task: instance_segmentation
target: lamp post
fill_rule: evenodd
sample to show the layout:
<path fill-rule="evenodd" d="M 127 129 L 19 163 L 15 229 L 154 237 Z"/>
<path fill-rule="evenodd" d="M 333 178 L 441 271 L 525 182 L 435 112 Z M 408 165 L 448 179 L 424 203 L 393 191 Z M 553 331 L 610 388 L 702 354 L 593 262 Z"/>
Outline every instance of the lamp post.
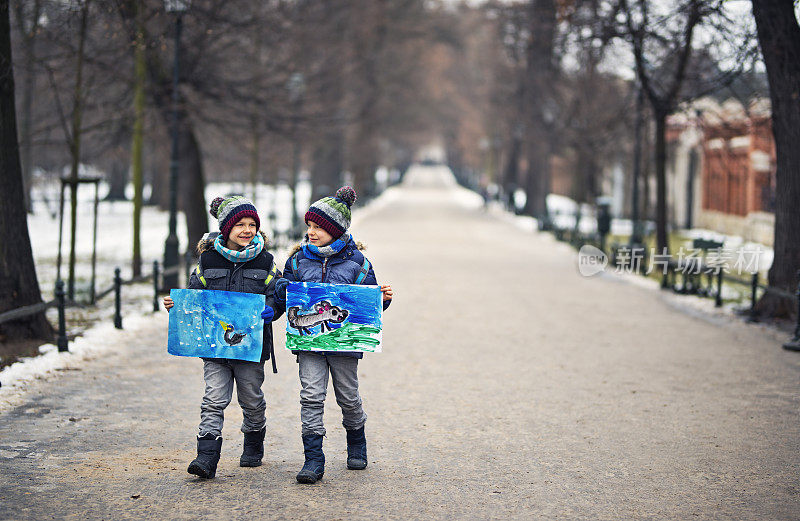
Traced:
<path fill-rule="evenodd" d="M 298 228 L 297 201 L 297 183 L 301 166 L 301 144 L 298 129 L 297 119 L 296 118 L 293 127 L 293 161 L 291 181 L 292 195 L 292 215 L 291 225 L 292 233 L 300 235 Z M 303 73 L 293 73 L 287 83 L 287 87 L 295 118 L 299 117 L 299 110 L 305 90 L 305 85 Z"/>
<path fill-rule="evenodd" d="M 640 220 L 639 201 L 639 183 L 641 175 L 641 160 L 643 116 L 644 92 L 641 86 L 637 84 L 637 98 L 635 112 L 635 128 L 633 158 L 632 208 L 632 219 L 633 223 L 632 234 L 630 238 L 630 245 L 634 247 L 642 243 L 642 224 Z"/>
<path fill-rule="evenodd" d="M 165 0 L 165 11 L 176 14 L 175 31 L 173 76 L 172 95 L 172 103 L 173 119 L 171 132 L 172 136 L 169 187 L 169 233 L 165 242 L 163 286 L 165 290 L 176 288 L 178 284 L 179 241 L 177 235 L 177 198 L 179 163 L 179 115 L 178 111 L 179 103 L 179 86 L 180 42 L 182 27 L 182 17 L 189 6 L 189 0 Z"/>

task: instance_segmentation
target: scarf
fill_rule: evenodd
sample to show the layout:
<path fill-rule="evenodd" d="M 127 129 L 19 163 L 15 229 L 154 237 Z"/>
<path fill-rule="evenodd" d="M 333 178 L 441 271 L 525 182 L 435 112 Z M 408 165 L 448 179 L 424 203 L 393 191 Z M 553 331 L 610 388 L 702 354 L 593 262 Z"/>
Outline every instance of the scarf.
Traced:
<path fill-rule="evenodd" d="M 249 244 L 242 250 L 234 250 L 223 246 L 221 234 L 216 237 L 213 244 L 215 250 L 228 260 L 235 263 L 242 262 L 246 262 L 255 258 L 264 250 L 264 241 L 260 233 L 257 233 Z"/>
<path fill-rule="evenodd" d="M 303 239 L 301 243 L 301 247 L 306 255 L 310 253 L 315 256 L 325 258 L 330 257 L 340 252 L 348 243 L 352 237 L 350 233 L 346 231 L 343 235 L 336 240 L 326 246 L 319 247 L 310 243 L 307 234 Z"/>

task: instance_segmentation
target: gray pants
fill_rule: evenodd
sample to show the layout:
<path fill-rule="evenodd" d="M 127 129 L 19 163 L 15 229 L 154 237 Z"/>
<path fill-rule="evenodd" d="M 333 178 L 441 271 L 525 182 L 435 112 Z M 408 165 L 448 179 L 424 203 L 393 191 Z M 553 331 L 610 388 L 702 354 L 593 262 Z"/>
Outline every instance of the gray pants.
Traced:
<path fill-rule="evenodd" d="M 260 431 L 266 425 L 265 410 L 266 406 L 263 392 L 261 388 L 264 380 L 264 363 L 227 359 L 204 359 L 204 369 L 205 391 L 201 407 L 201 421 L 199 427 L 199 436 L 209 433 L 220 437 L 224 418 L 224 411 L 231 401 L 234 382 L 236 383 L 237 397 L 243 412 L 242 432 Z"/>
<path fill-rule="evenodd" d="M 357 370 L 359 359 L 345 356 L 329 356 L 312 352 L 299 352 L 298 357 L 300 382 L 302 388 L 300 394 L 302 435 L 312 434 L 325 435 L 326 431 L 323 424 L 324 402 L 326 397 L 329 375 L 331 375 L 337 403 L 341 407 L 343 418 L 343 426 L 348 430 L 358 429 L 365 424 L 367 417 L 363 410 L 361 398 L 358 391 L 358 383 Z"/>

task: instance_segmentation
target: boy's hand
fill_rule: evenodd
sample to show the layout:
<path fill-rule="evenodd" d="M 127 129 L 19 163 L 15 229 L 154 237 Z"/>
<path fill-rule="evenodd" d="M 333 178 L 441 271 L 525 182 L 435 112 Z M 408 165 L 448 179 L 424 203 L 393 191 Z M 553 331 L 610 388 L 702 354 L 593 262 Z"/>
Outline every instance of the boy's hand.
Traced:
<path fill-rule="evenodd" d="M 174 303 L 173 299 L 169 296 L 165 296 L 163 299 L 163 303 L 165 308 L 169 311 L 172 306 L 173 308 L 174 304 Z"/>
<path fill-rule="evenodd" d="M 393 291 L 390 285 L 381 285 L 381 291 L 383 294 L 383 300 L 384 302 L 390 300 L 392 300 L 393 296 Z"/>
<path fill-rule="evenodd" d="M 269 306 L 265 306 L 265 309 L 263 310 L 261 314 L 261 318 L 266 322 L 271 322 L 274 317 L 274 310 Z"/>

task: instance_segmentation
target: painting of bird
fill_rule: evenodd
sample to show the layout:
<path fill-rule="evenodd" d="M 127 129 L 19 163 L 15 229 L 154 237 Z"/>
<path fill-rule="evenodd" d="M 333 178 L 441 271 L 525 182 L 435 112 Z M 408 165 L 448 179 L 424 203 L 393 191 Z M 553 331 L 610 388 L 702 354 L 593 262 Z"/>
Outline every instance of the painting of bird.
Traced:
<path fill-rule="evenodd" d="M 246 335 L 241 333 L 235 333 L 233 325 L 227 323 L 223 321 L 219 321 L 225 332 L 224 336 L 224 340 L 230 345 L 234 345 L 239 344 Z"/>

